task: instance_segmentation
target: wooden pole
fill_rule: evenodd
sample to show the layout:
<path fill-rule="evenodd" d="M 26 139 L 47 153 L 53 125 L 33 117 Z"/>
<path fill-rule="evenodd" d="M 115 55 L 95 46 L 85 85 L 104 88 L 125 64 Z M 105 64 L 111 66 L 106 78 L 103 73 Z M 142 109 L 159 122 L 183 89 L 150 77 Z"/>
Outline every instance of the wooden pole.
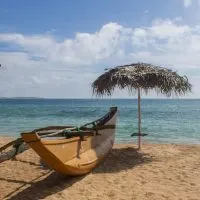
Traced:
<path fill-rule="evenodd" d="M 138 88 L 138 148 L 140 151 L 141 147 L 141 99 L 140 88 Z"/>

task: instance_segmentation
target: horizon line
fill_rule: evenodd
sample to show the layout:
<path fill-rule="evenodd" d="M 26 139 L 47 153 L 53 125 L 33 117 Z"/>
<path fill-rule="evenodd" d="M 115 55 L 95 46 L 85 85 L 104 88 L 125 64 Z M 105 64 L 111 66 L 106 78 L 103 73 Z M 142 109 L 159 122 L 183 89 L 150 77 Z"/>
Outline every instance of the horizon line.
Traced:
<path fill-rule="evenodd" d="M 109 99 L 124 100 L 122 99 L 127 100 L 131 100 L 131 99 L 133 100 L 138 98 L 136 97 L 133 98 L 129 97 L 124 97 L 126 98 L 120 97 L 93 97 L 89 98 L 83 97 L 69 97 L 71 98 L 63 97 L 0 97 L 0 99 L 61 99 L 72 100 L 77 99 L 94 100 L 105 100 L 103 99 L 107 100 Z M 187 98 L 181 97 L 165 97 L 161 98 L 149 97 L 145 97 L 141 98 L 144 99 L 161 100 L 178 100 L 182 99 L 189 100 L 200 100 L 200 97 L 191 97 Z"/>

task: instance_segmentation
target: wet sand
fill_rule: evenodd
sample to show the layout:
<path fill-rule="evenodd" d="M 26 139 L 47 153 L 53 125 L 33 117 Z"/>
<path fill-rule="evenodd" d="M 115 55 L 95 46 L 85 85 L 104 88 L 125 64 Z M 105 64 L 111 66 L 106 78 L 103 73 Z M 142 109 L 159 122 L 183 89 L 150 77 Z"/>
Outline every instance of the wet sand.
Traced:
<path fill-rule="evenodd" d="M 78 177 L 65 177 L 42 165 L 39 157 L 31 149 L 18 156 L 16 161 L 7 161 L 0 164 L 0 199 L 21 200 L 35 200 L 39 199 L 58 200 L 62 199 L 73 200 L 87 200 L 92 199 L 96 200 L 102 199 L 106 200 L 110 199 L 133 200 L 160 200 L 164 199 L 175 200 L 200 200 L 200 145 L 186 145 L 164 144 L 143 144 L 142 153 L 137 152 L 136 145 L 128 144 L 115 145 L 111 152 L 97 168 L 87 175 Z M 10 138 L 0 137 L 0 146 L 11 140 Z"/>

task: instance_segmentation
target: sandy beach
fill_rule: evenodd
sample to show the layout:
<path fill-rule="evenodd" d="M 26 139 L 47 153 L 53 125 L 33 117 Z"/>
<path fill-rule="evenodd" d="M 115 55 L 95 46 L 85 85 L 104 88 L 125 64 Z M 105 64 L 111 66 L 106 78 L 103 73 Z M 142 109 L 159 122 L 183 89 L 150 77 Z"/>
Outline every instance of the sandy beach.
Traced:
<path fill-rule="evenodd" d="M 143 144 L 142 153 L 138 153 L 135 145 L 128 144 L 115 145 L 111 152 L 97 168 L 87 175 L 78 177 L 65 177 L 42 165 L 39 157 L 31 149 L 18 156 L 16 161 L 7 161 L 0 164 L 0 199 L 20 200 L 24 199 L 28 200 L 45 199 L 53 200 L 66 199 L 70 200 L 103 199 L 114 199 L 151 200 L 161 199 L 184 200 L 196 200 L 200 199 L 200 145 L 186 145 L 164 144 Z M 0 146 L 11 140 L 10 138 L 0 137 Z"/>

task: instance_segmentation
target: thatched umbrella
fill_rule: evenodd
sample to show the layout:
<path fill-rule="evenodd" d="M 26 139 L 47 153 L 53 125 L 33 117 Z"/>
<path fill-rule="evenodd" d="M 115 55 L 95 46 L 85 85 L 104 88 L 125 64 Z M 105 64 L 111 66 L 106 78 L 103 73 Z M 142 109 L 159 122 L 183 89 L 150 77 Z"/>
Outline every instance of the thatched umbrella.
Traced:
<path fill-rule="evenodd" d="M 169 69 L 154 65 L 145 63 L 137 63 L 133 64 L 130 64 L 116 67 L 111 69 L 107 69 L 107 71 L 96 79 L 92 84 L 93 92 L 96 96 L 111 95 L 116 87 L 120 89 L 126 88 L 132 92 L 138 92 L 138 134 L 137 132 L 138 138 L 138 142 L 139 150 L 141 147 L 141 136 L 143 135 L 141 131 L 141 107 L 140 103 L 141 99 L 141 89 L 147 94 L 150 90 L 154 90 L 158 93 L 164 94 L 168 96 L 175 95 L 177 96 L 186 94 L 187 92 L 191 92 L 192 85 L 188 81 L 187 76 L 180 76 L 175 72 Z"/>

